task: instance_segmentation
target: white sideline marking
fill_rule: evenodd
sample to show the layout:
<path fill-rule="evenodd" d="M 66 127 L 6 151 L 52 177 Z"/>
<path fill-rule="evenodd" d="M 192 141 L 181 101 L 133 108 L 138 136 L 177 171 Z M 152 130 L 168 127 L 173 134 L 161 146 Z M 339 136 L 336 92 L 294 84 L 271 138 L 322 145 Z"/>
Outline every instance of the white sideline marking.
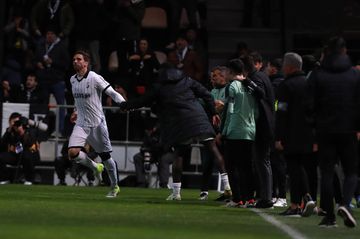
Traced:
<path fill-rule="evenodd" d="M 266 221 L 270 223 L 278 228 L 287 234 L 290 238 L 297 239 L 307 239 L 307 237 L 302 234 L 298 231 L 287 225 L 276 219 L 275 217 L 271 216 L 260 210 L 255 208 L 251 208 L 251 210 L 258 214 L 260 216 Z"/>

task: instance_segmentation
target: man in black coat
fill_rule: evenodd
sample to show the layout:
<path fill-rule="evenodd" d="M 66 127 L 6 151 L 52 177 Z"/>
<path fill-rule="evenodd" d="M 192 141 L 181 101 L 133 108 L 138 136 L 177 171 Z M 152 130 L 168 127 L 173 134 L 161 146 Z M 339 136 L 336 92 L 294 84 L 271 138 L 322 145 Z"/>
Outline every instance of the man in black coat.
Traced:
<path fill-rule="evenodd" d="M 216 162 L 224 161 L 214 141 L 215 136 L 215 132 L 203 107 L 199 102 L 199 98 L 203 100 L 206 108 L 211 116 L 213 124 L 219 124 L 220 119 L 215 110 L 214 101 L 209 91 L 198 82 L 185 75 L 182 70 L 177 69 L 174 65 L 168 64 L 159 71 L 159 82 L 155 85 L 153 90 L 145 95 L 141 98 L 121 104 L 120 107 L 126 109 L 138 108 L 144 105 L 155 102 L 158 110 L 157 113 L 161 130 L 160 140 L 163 145 L 168 148 L 173 148 L 176 158 L 173 163 L 173 192 L 166 200 L 181 200 L 180 192 L 181 188 L 181 181 L 183 158 L 188 150 L 191 143 L 201 142 L 206 146 L 213 155 L 217 158 Z M 228 178 L 224 168 L 222 171 L 222 179 L 225 189 L 231 194 Z"/>
<path fill-rule="evenodd" d="M 320 69 L 313 71 L 308 81 L 308 94 L 306 105 L 310 116 L 314 124 L 318 145 L 319 164 L 321 175 L 321 203 L 326 215 L 318 226 L 325 227 L 332 227 L 336 226 L 333 200 L 334 196 L 333 188 L 334 168 L 337 161 L 340 160 L 345 176 L 343 191 L 343 203 L 338 209 L 338 214 L 343 217 L 345 225 L 349 227 L 356 227 L 356 221 L 353 217 L 349 206 L 357 184 L 357 167 L 358 163 L 356 131 L 359 131 L 360 88 L 360 74 L 356 69 L 352 68 L 351 62 L 346 52 L 346 43 L 344 39 L 340 37 L 334 37 L 329 40 L 324 52 L 324 58 Z"/>
<path fill-rule="evenodd" d="M 306 122 L 305 112 L 303 108 L 303 103 L 306 87 L 306 79 L 305 74 L 302 70 L 302 57 L 295 53 L 289 52 L 284 55 L 283 71 L 285 75 L 285 80 L 280 83 L 277 89 L 277 97 L 278 105 L 276 115 L 276 139 L 275 146 L 277 150 L 283 150 L 287 165 L 288 172 L 290 177 L 290 196 L 291 206 L 280 215 L 289 216 L 310 216 L 313 212 L 315 204 L 309 193 L 310 192 L 307 171 L 307 166 L 312 159 L 311 157 L 313 140 L 311 127 Z M 305 206 L 303 212 L 300 207 L 303 196 Z"/>
<path fill-rule="evenodd" d="M 259 199 L 256 204 L 256 207 L 261 208 L 269 208 L 273 206 L 272 197 L 272 171 L 270 161 L 270 149 L 271 145 L 274 141 L 274 91 L 270 79 L 264 72 L 256 70 L 254 60 L 252 56 L 243 56 L 242 59 L 245 65 L 245 69 L 247 74 L 248 82 L 254 82 L 249 87 L 255 91 L 255 95 L 257 99 L 259 111 L 259 115 L 256 121 L 255 157 L 254 162 L 255 168 L 258 175 L 259 185 Z"/>

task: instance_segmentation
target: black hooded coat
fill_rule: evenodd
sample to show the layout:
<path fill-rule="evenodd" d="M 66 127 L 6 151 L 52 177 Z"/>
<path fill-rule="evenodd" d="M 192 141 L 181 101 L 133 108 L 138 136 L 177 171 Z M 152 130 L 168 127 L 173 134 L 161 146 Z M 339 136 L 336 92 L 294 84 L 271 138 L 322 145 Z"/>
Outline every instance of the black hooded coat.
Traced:
<path fill-rule="evenodd" d="M 208 111 L 210 115 L 215 115 L 214 101 L 209 91 L 198 82 L 184 75 L 183 71 L 173 68 L 160 69 L 159 78 L 159 82 L 154 85 L 153 90 L 142 97 L 134 100 L 122 103 L 121 108 L 129 109 L 138 108 L 144 106 L 148 106 L 155 102 L 156 106 L 156 113 L 159 118 L 159 122 L 161 126 L 161 141 L 164 146 L 173 146 L 181 144 L 191 139 L 204 136 L 211 137 L 215 137 L 215 133 L 208 116 L 204 108 Z M 199 99 L 203 99 L 204 107 L 200 103 Z"/>

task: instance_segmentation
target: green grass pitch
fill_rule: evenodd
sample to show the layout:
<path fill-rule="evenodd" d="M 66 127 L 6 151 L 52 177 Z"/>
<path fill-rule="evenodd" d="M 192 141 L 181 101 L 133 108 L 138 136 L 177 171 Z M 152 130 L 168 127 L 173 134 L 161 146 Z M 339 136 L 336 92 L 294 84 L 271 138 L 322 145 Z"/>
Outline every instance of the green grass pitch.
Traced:
<path fill-rule="evenodd" d="M 291 238 L 278 228 L 267 222 L 254 212 L 248 209 L 232 208 L 225 208 L 213 200 L 219 193 L 211 191 L 209 201 L 197 201 L 199 190 L 182 189 L 182 201 L 164 201 L 171 191 L 163 189 L 152 189 L 122 188 L 119 197 L 112 199 L 104 198 L 109 188 L 101 187 L 41 186 L 5 185 L 0 187 L 0 239 L 65 239 L 69 238 L 80 239 L 106 239 L 111 238 L 134 239 L 159 239 L 163 238 L 180 239 L 205 239 L 222 238 L 226 239 L 237 238 Z M 321 218 L 315 215 L 309 218 L 285 218 L 277 215 L 282 209 L 266 209 L 265 212 L 295 229 L 307 238 L 360 238 L 360 226 L 353 229 L 345 228 L 340 217 L 337 221 L 339 228 L 324 229 L 317 226 Z M 355 217 L 360 219 L 359 209 L 355 209 Z"/>

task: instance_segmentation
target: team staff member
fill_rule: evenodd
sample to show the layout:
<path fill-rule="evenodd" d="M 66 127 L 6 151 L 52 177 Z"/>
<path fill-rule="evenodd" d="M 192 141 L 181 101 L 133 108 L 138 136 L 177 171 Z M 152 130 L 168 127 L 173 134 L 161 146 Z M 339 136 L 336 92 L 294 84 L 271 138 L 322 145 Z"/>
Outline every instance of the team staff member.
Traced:
<path fill-rule="evenodd" d="M 103 79 L 103 77 L 94 72 L 89 70 L 90 56 L 86 51 L 78 51 L 74 53 L 73 62 L 73 66 L 76 72 L 70 79 L 77 115 L 77 120 L 69 140 L 69 146 L 68 153 L 70 158 L 82 164 L 91 168 L 99 178 L 103 169 L 104 165 L 108 172 L 111 186 L 111 190 L 106 197 L 116 197 L 120 190 L 117 184 L 118 181 L 116 165 L 110 154 L 112 151 L 109 135 L 101 101 L 103 92 L 112 98 L 117 104 L 125 101 L 123 97 L 112 88 L 108 82 Z M 91 145 L 102 160 L 103 164 L 92 161 L 85 152 L 81 151 L 87 141 Z"/>
<path fill-rule="evenodd" d="M 320 199 L 322 207 L 326 211 L 326 215 L 318 226 L 325 227 L 332 227 L 336 226 L 334 207 L 334 189 L 333 185 L 335 165 L 340 158 L 345 177 L 343 189 L 343 203 L 338 209 L 338 214 L 343 217 L 345 225 L 349 227 L 356 227 L 356 221 L 352 215 L 349 206 L 355 191 L 357 180 L 357 169 L 358 162 L 356 133 L 359 129 L 360 88 L 360 73 L 352 67 L 350 59 L 346 53 L 346 44 L 344 39 L 340 37 L 334 37 L 329 40 L 324 52 L 324 58 L 322 63 L 320 69 L 314 71 L 308 80 L 307 99 L 306 104 L 315 127 L 318 145 L 319 164 L 321 175 L 321 190 Z"/>
<path fill-rule="evenodd" d="M 181 200 L 181 182 L 183 159 L 187 154 L 190 144 L 194 142 L 202 142 L 208 149 L 211 154 L 217 157 L 216 162 L 224 161 L 215 143 L 215 132 L 203 107 L 198 100 L 199 98 L 203 99 L 205 107 L 208 107 L 210 116 L 212 116 L 213 124 L 218 124 L 220 119 L 215 110 L 214 101 L 207 89 L 198 82 L 185 75 L 183 71 L 175 67 L 175 65 L 168 63 L 162 67 L 159 73 L 159 82 L 155 85 L 153 90 L 141 98 L 121 104 L 121 109 L 129 109 L 138 108 L 146 104 L 157 103 L 159 122 L 161 126 L 161 142 L 167 147 L 174 149 L 175 159 L 172 166 L 173 182 L 173 192 L 166 200 Z M 227 174 L 223 173 L 221 177 L 224 188 L 230 190 Z"/>

